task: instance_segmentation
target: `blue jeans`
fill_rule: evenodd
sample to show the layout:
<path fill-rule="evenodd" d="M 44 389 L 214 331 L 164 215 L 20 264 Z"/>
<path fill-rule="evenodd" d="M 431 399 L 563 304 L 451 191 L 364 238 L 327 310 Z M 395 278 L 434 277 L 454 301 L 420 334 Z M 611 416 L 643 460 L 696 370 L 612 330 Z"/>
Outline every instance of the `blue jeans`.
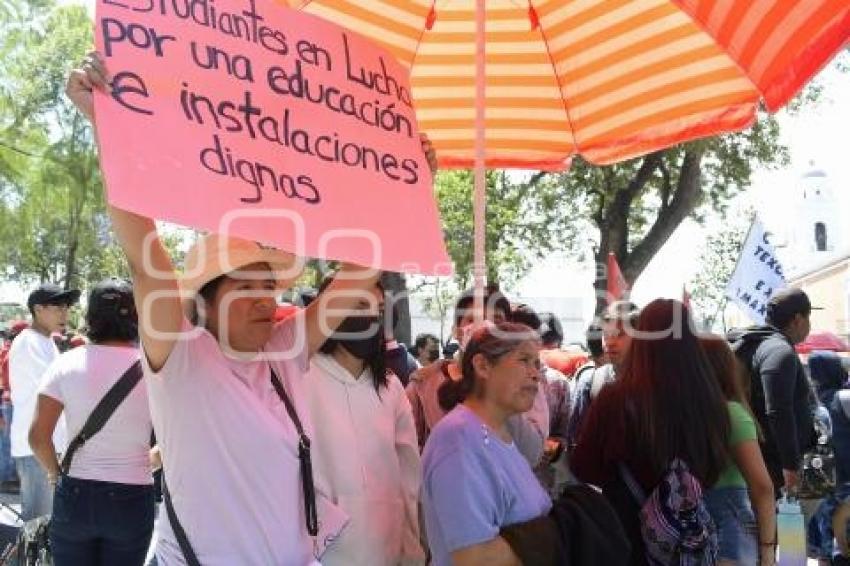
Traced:
<path fill-rule="evenodd" d="M 807 547 L 809 556 L 824 560 L 831 560 L 838 551 L 834 542 L 835 536 L 832 522 L 834 514 L 838 507 L 850 501 L 850 484 L 845 483 L 837 486 L 835 491 L 820 502 L 815 513 L 810 519 L 807 525 Z M 846 531 L 850 533 L 850 525 L 847 525 Z"/>
<path fill-rule="evenodd" d="M 79 479 L 62 475 L 56 487 L 49 535 L 55 566 L 142 566 L 145 561 L 154 526 L 154 494 L 152 485 L 134 485 Z"/>
<path fill-rule="evenodd" d="M 27 456 L 14 459 L 20 480 L 22 515 L 23 520 L 29 520 L 41 516 L 50 514 L 52 503 L 52 491 L 48 483 L 46 474 L 34 456 Z"/>
<path fill-rule="evenodd" d="M 8 401 L 0 403 L 0 410 L 4 423 L 2 433 L 0 433 L 0 482 L 13 481 L 17 479 L 15 464 L 10 452 L 11 447 L 10 436 L 13 411 L 12 404 Z"/>
<path fill-rule="evenodd" d="M 748 492 L 746 488 L 733 487 L 721 487 L 704 491 L 704 502 L 717 528 L 719 541 L 719 548 L 718 559 L 723 560 L 735 561 L 739 564 L 758 564 L 758 531 L 755 516 L 752 509 Z"/>

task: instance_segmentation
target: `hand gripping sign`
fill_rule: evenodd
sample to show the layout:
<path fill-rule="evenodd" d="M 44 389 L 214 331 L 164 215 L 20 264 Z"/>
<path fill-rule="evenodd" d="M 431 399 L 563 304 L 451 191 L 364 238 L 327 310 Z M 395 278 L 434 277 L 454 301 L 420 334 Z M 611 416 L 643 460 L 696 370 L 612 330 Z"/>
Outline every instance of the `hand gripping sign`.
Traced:
<path fill-rule="evenodd" d="M 296 255 L 341 260 L 397 271 L 447 275 L 449 271 L 429 169 L 421 148 L 406 70 L 388 53 L 354 33 L 315 16 L 284 8 L 268 0 L 97 0 L 96 43 L 113 77 L 111 92 L 96 94 L 95 107 L 101 156 L 111 205 L 147 216 L 273 244 Z M 291 215 L 263 212 L 289 210 Z"/>

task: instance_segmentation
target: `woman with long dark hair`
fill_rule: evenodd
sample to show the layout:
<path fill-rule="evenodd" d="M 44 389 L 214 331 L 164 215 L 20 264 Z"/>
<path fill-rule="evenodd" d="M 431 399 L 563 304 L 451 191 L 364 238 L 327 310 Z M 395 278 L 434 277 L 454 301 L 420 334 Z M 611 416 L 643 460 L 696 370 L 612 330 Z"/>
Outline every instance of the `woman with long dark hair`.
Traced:
<path fill-rule="evenodd" d="M 486 323 L 473 332 L 463 350 L 460 379 L 445 386 L 455 389 L 453 397 L 458 403 L 432 430 L 423 454 L 423 477 L 422 500 L 433 562 L 436 566 L 486 564 L 493 566 L 514 566 L 520 563 L 506 541 L 499 536 L 500 528 L 546 515 L 551 507 L 551 500 L 540 485 L 527 461 L 518 450 L 507 425 L 509 417 L 529 411 L 538 392 L 540 375 L 539 339 L 536 333 L 526 326 L 512 323 Z"/>
<path fill-rule="evenodd" d="M 722 393 L 696 337 L 688 310 L 677 300 L 658 299 L 646 306 L 638 319 L 630 347 L 617 380 L 603 389 L 591 407 L 579 434 L 579 439 L 571 462 L 572 470 L 579 480 L 599 486 L 617 512 L 632 544 L 632 564 L 645 564 L 646 554 L 638 518 L 639 506 L 619 471 L 621 466 L 627 469 L 646 493 L 650 493 L 662 479 L 669 465 L 676 459 L 682 460 L 704 487 L 714 485 L 727 463 L 730 432 L 729 416 Z"/>
<path fill-rule="evenodd" d="M 706 505 L 717 528 L 719 540 L 719 565 L 724 566 L 755 564 L 766 566 L 775 564 L 776 514 L 773 483 L 767 470 L 758 442 L 758 430 L 753 416 L 747 404 L 739 376 L 743 372 L 726 340 L 718 336 L 709 335 L 700 337 L 700 341 L 727 403 L 731 425 L 730 447 L 731 459 L 718 480 L 704 495 Z"/>
<path fill-rule="evenodd" d="M 385 366 L 384 293 L 379 282 L 370 291 L 371 297 L 363 297 L 355 307 L 355 314 L 347 317 L 311 360 L 306 389 L 307 404 L 314 419 L 313 449 L 315 470 L 325 492 L 350 518 L 348 526 L 322 558 L 324 566 L 360 564 L 387 566 L 425 564 L 425 555 L 421 545 L 417 507 L 421 476 L 421 462 L 413 417 L 401 381 Z M 318 298 L 333 279 L 327 278 L 320 289 Z"/>

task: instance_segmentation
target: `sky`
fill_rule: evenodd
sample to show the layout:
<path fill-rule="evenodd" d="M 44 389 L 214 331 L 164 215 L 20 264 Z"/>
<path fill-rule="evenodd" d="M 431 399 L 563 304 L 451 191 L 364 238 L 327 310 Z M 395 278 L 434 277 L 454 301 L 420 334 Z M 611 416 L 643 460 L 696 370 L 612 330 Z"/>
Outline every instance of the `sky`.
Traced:
<path fill-rule="evenodd" d="M 733 208 L 755 206 L 769 230 L 781 233 L 793 223 L 795 200 L 801 174 L 812 168 L 810 164 L 825 171 L 842 210 L 850 210 L 850 167 L 847 163 L 847 132 L 850 125 L 850 73 L 840 73 L 831 64 L 816 77 L 823 85 L 823 100 L 817 105 L 807 107 L 795 116 L 783 110 L 777 116 L 781 126 L 781 139 L 790 150 L 791 160 L 789 166 L 778 171 L 756 171 L 750 190 L 734 203 Z M 591 318 L 594 303 L 591 288 L 593 273 L 562 254 L 556 254 L 542 262 L 520 283 L 514 294 L 538 307 L 573 313 L 576 329 Z M 698 269 L 700 245 L 708 235 L 722 227 L 724 218 L 711 218 L 703 227 L 687 219 L 656 256 L 635 284 L 632 297 L 640 305 L 658 297 L 681 297 L 682 286 L 690 280 Z M 59 0 L 60 3 L 84 3 L 93 11 L 94 0 Z M 850 246 L 850 222 L 845 222 L 844 246 Z M 0 289 L 0 300 L 9 299 L 9 289 Z"/>

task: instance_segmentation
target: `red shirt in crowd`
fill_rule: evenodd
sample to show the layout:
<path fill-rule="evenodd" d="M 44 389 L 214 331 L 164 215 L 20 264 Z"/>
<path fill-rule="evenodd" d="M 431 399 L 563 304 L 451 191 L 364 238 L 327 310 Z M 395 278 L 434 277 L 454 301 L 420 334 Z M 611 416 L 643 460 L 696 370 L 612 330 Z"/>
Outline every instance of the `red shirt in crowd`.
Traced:
<path fill-rule="evenodd" d="M 587 354 L 579 352 L 572 352 L 556 349 L 550 350 L 541 350 L 541 359 L 547 366 L 559 371 L 568 377 L 573 377 L 578 368 L 587 363 L 589 358 Z"/>

